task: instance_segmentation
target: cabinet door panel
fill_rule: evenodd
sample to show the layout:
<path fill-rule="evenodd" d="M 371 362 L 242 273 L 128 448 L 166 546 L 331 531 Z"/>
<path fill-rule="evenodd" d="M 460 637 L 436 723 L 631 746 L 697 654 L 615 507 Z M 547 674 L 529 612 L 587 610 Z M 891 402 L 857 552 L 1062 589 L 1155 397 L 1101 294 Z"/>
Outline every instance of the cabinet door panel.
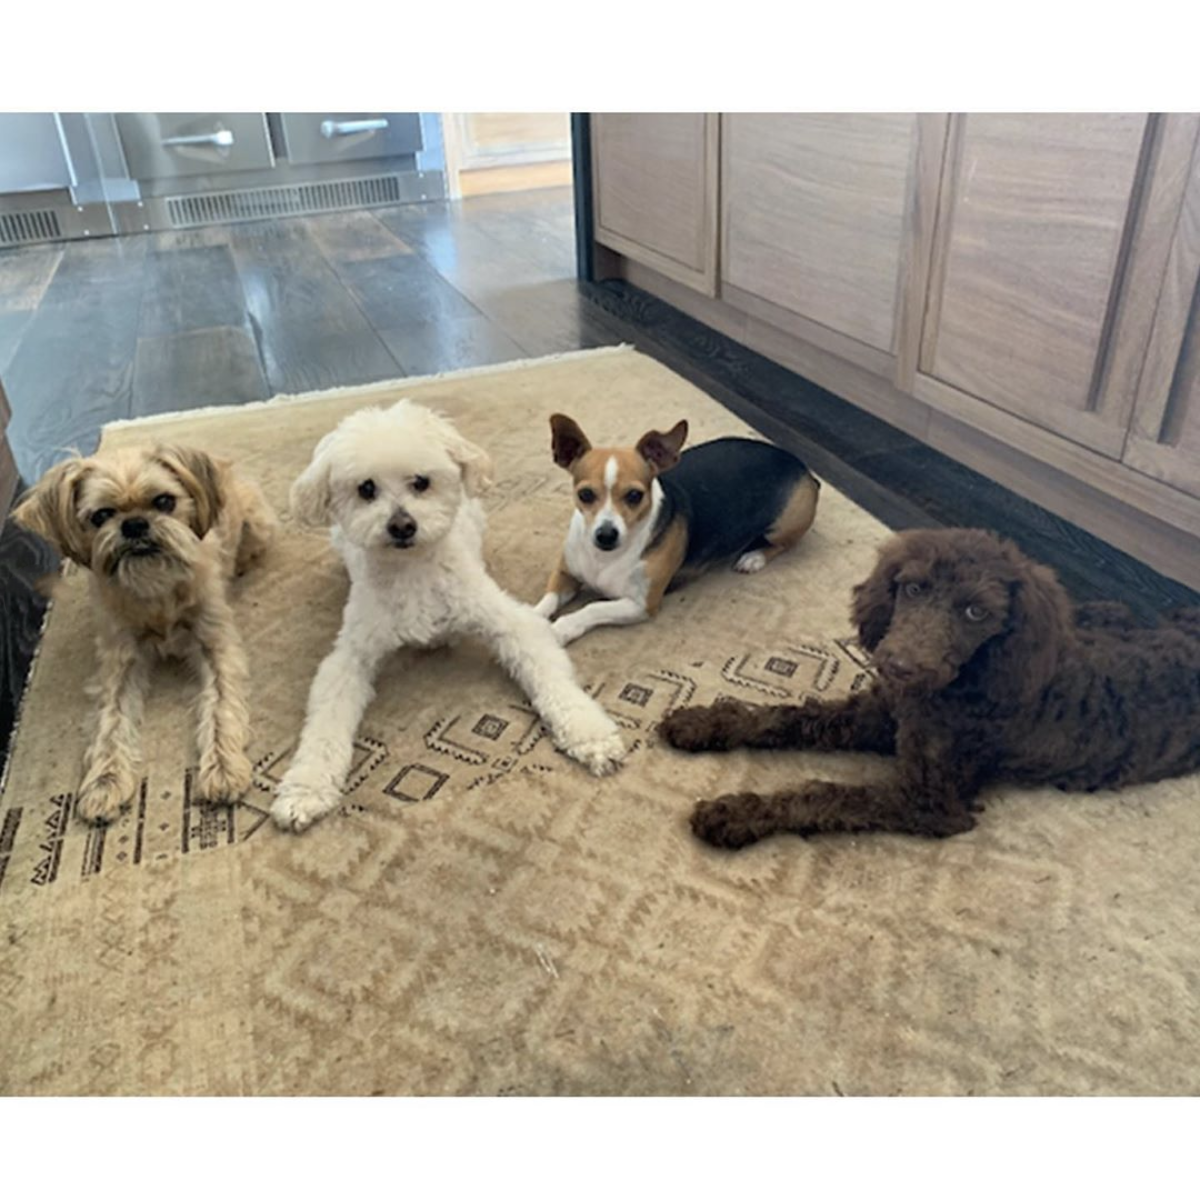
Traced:
<path fill-rule="evenodd" d="M 593 114 L 591 119 L 596 241 L 710 295 L 715 293 L 716 259 L 717 116 L 710 114 Z"/>
<path fill-rule="evenodd" d="M 1200 143 L 1193 146 L 1187 189 L 1172 245 L 1143 370 L 1124 458 L 1127 465 L 1200 497 Z"/>
<path fill-rule="evenodd" d="M 1103 353 L 1112 321 L 1129 237 L 1133 232 L 1149 122 L 1141 114 L 978 115 L 954 118 L 942 184 L 931 293 L 920 365 L 921 373 L 1115 457 L 1121 453 L 1127 409 L 1114 397 L 1102 395 Z"/>

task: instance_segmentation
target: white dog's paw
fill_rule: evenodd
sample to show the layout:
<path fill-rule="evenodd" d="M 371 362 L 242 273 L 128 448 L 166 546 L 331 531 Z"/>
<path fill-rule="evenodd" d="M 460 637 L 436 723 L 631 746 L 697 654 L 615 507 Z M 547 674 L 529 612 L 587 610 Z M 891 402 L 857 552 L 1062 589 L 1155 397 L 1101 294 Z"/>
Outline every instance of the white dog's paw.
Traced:
<path fill-rule="evenodd" d="M 745 553 L 738 558 L 734 566 L 736 572 L 749 574 L 759 572 L 766 565 L 766 558 L 764 552 L 755 550 Z"/>
<path fill-rule="evenodd" d="M 285 778 L 279 785 L 270 813 L 277 826 L 286 831 L 302 832 L 338 806 L 340 795 L 336 790 L 331 793 L 327 790 L 303 781 Z"/>
<path fill-rule="evenodd" d="M 620 766 L 627 753 L 626 747 L 619 734 L 615 731 L 609 735 L 598 739 L 574 742 L 562 746 L 564 752 L 583 765 L 595 776 L 604 776 L 614 773 Z"/>

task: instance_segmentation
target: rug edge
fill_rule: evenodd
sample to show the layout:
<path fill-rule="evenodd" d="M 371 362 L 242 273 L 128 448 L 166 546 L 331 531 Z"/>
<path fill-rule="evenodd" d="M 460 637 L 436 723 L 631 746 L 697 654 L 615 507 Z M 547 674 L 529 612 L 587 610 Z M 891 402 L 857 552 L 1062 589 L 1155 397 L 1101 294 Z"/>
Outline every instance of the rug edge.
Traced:
<path fill-rule="evenodd" d="M 292 393 L 280 392 L 267 399 L 237 404 L 216 405 L 111 421 L 101 427 L 101 437 L 110 430 L 160 425 L 196 418 L 214 418 L 236 412 L 260 410 L 279 404 L 302 404 L 332 399 L 352 393 L 359 393 L 368 396 L 405 387 L 423 386 L 452 379 L 473 377 L 489 373 L 506 373 L 552 365 L 587 357 L 639 352 L 631 343 L 623 342 L 616 345 L 596 347 L 487 365 L 476 366 L 418 376 L 407 376 L 361 384 L 352 384 L 313 391 Z"/>

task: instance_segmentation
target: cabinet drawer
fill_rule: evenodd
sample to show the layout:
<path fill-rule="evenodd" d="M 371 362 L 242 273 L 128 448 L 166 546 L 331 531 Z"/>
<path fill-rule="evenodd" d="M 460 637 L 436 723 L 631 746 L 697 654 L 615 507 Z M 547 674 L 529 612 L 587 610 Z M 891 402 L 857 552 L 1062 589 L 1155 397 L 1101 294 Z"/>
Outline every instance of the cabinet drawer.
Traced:
<path fill-rule="evenodd" d="M 127 113 L 117 115 L 116 120 L 131 176 L 136 179 L 166 178 L 273 167 L 274 162 L 264 113 Z"/>
<path fill-rule="evenodd" d="M 285 141 L 288 160 L 296 165 L 324 163 L 369 158 L 414 154 L 422 148 L 419 113 L 284 113 L 279 117 Z"/>

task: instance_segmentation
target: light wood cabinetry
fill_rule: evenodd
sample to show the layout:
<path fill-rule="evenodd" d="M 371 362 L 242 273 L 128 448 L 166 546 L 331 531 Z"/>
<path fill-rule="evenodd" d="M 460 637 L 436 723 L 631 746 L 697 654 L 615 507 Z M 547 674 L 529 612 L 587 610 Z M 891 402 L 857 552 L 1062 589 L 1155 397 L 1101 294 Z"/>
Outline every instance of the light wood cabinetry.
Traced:
<path fill-rule="evenodd" d="M 1117 311 L 1123 252 L 1136 220 L 1140 161 L 1149 132 L 1148 117 L 1140 114 L 972 115 L 953 118 L 945 161 L 934 248 L 934 264 L 919 367 L 920 373 L 1112 457 L 1121 456 L 1131 397 L 1105 388 L 1102 369 L 1108 329 Z M 936 389 L 917 388 L 918 395 L 936 402 Z"/>
<path fill-rule="evenodd" d="M 592 119 L 592 139 L 596 241 L 623 255 L 658 270 L 661 274 L 711 295 L 716 291 L 717 243 L 718 117 L 714 114 L 596 114 Z"/>
<path fill-rule="evenodd" d="M 883 372 L 897 349 L 898 313 L 916 160 L 917 117 L 904 114 L 873 115 L 737 114 L 722 118 L 722 296 L 731 304 Z"/>
<path fill-rule="evenodd" d="M 596 240 L 621 254 L 615 270 L 663 298 L 1194 587 L 1200 586 L 1200 121 L 1195 114 L 905 115 L 628 114 L 593 118 Z"/>

